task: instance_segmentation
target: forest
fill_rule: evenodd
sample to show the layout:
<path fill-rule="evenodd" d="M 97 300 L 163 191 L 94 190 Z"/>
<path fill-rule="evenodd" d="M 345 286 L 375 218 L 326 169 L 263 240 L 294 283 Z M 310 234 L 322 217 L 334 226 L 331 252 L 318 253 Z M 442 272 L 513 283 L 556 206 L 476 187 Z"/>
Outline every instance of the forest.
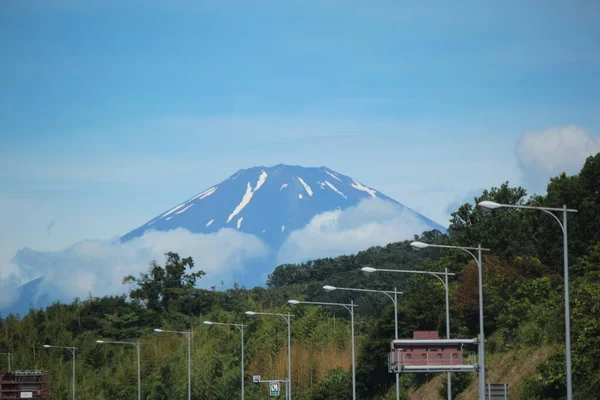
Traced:
<path fill-rule="evenodd" d="M 435 271 L 447 269 L 455 275 L 449 279 L 451 337 L 474 338 L 479 333 L 477 267 L 472 257 L 458 250 L 433 248 L 414 251 L 410 240 L 367 249 L 356 254 L 279 266 L 270 274 L 266 287 L 219 289 L 196 289 L 205 274 L 186 254 L 167 253 L 164 260 L 153 260 L 146 274 L 123 277 L 123 283 L 131 288 L 127 295 L 76 299 L 68 304 L 56 303 L 46 309 L 32 309 L 25 315 L 4 315 L 0 321 L 0 352 L 11 353 L 12 369 L 37 369 L 51 372 L 52 400 L 71 399 L 72 359 L 69 351 L 42 348 L 45 344 L 76 347 L 76 398 L 88 400 L 123 400 L 137 398 L 137 369 L 135 347 L 98 344 L 96 340 L 140 342 L 142 399 L 187 399 L 187 341 L 183 335 L 153 332 L 157 328 L 191 333 L 192 399 L 230 400 L 240 398 L 241 334 L 235 327 L 202 324 L 207 321 L 244 325 L 245 399 L 269 399 L 267 385 L 252 383 L 252 375 L 261 375 L 265 379 L 282 379 L 286 377 L 287 327 L 284 318 L 244 314 L 248 311 L 291 314 L 292 368 L 292 391 L 295 399 L 351 399 L 350 346 L 350 318 L 345 308 L 287 304 L 290 299 L 324 302 L 356 303 L 355 328 L 357 354 L 356 376 L 358 399 L 394 399 L 395 376 L 387 371 L 387 357 L 394 334 L 394 307 L 389 298 L 378 294 L 323 290 L 323 285 L 400 291 L 398 307 L 399 337 L 410 338 L 414 330 L 437 330 L 442 338 L 446 333 L 445 290 L 441 282 L 427 275 L 363 273 L 361 267 Z M 511 384 L 510 399 L 563 399 L 566 395 L 563 253 L 563 234 L 555 218 L 535 210 L 500 209 L 489 212 L 473 205 L 480 201 L 577 209 L 568 215 L 568 231 L 573 387 L 575 399 L 600 399 L 600 154 L 587 159 L 579 174 L 551 177 L 544 195 L 531 194 L 506 182 L 485 191 L 453 212 L 447 232 L 431 231 L 414 236 L 414 240 L 445 245 L 478 246 L 491 249 L 483 257 L 483 293 L 486 354 L 491 365 L 509 353 L 514 361 L 510 368 L 518 371 L 531 354 L 539 355 L 529 374 L 520 374 Z M 401 374 L 401 398 L 419 398 L 414 392 L 440 378 L 438 374 Z M 453 398 L 476 398 L 476 373 L 453 373 Z M 444 380 L 438 381 L 433 398 L 446 398 Z"/>

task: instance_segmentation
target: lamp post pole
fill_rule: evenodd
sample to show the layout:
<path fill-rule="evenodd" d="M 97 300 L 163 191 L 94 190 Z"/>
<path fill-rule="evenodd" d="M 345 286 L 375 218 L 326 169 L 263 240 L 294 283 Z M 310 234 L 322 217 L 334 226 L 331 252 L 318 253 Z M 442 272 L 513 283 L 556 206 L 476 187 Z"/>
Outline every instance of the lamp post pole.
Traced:
<path fill-rule="evenodd" d="M 140 341 L 134 342 L 111 341 L 97 340 L 96 343 L 101 344 L 118 344 L 131 345 L 136 348 L 137 368 L 137 374 L 138 394 L 138 400 L 141 400 L 141 385 L 140 362 Z"/>
<path fill-rule="evenodd" d="M 0 353 L 0 355 L 3 355 L 7 357 L 8 363 L 8 371 L 10 374 L 11 370 L 11 353 L 9 352 L 7 353 Z"/>
<path fill-rule="evenodd" d="M 438 248 L 457 249 L 471 255 L 476 262 L 478 269 L 478 281 L 479 303 L 479 315 L 480 335 L 479 352 L 479 365 L 480 369 L 479 380 L 479 396 L 480 400 L 485 400 L 485 341 L 483 319 L 483 289 L 482 256 L 482 251 L 489 251 L 489 249 L 482 248 L 480 243 L 477 247 L 470 247 L 456 246 L 431 244 L 415 241 L 410 244 L 414 249 L 418 250 L 430 247 Z M 472 252 L 477 250 L 477 256 Z"/>
<path fill-rule="evenodd" d="M 352 369 L 352 390 L 353 394 L 352 399 L 355 400 L 356 398 L 356 390 L 355 367 L 355 350 L 354 327 L 354 307 L 357 307 L 352 300 L 350 304 L 336 303 L 321 302 L 305 301 L 293 300 L 289 300 L 288 303 L 292 305 L 304 304 L 319 305 L 337 306 L 341 306 L 347 309 L 350 314 L 351 318 L 351 347 Z"/>
<path fill-rule="evenodd" d="M 49 345 L 45 345 L 42 347 L 47 348 L 59 348 L 67 350 L 67 351 L 71 352 L 72 356 L 72 399 L 75 400 L 76 396 L 75 392 L 76 370 L 76 355 L 75 357 L 76 352 L 76 348 L 74 347 L 57 346 Z"/>
<path fill-rule="evenodd" d="M 323 289 L 329 292 L 336 290 L 349 291 L 361 292 L 376 293 L 380 293 L 386 295 L 393 302 L 394 308 L 395 339 L 398 339 L 398 312 L 397 295 L 403 292 L 398 292 L 396 288 L 392 291 L 377 290 L 356 288 L 346 288 L 333 286 L 329 285 L 324 285 Z M 396 400 L 400 400 L 400 388 L 399 373 L 396 373 Z"/>
<path fill-rule="evenodd" d="M 242 324 L 224 323 L 208 321 L 204 321 L 203 324 L 206 325 L 216 325 L 231 326 L 235 327 L 240 331 L 241 335 L 241 399 L 244 400 L 244 382 L 245 378 L 244 367 L 244 329 L 245 325 Z"/>
<path fill-rule="evenodd" d="M 154 332 L 161 333 L 172 333 L 185 335 L 187 339 L 188 345 L 187 358 L 188 380 L 188 400 L 191 400 L 191 339 L 192 331 L 175 331 L 159 329 L 154 329 Z"/>
<path fill-rule="evenodd" d="M 449 307 L 449 296 L 448 275 L 456 275 L 453 273 L 448 273 L 447 267 L 444 272 L 433 272 L 429 271 L 407 270 L 383 269 L 368 267 L 364 267 L 360 270 L 370 273 L 379 271 L 380 272 L 406 273 L 419 274 L 425 274 L 435 276 L 441 282 L 445 289 L 446 311 L 446 338 L 450 338 L 450 330 Z M 448 400 L 451 400 L 452 396 L 451 391 L 451 373 L 448 371 L 447 376 L 448 393 L 447 396 Z M 440 278 L 444 275 L 444 279 Z M 396 332 L 396 339 L 398 335 Z"/>
<path fill-rule="evenodd" d="M 271 313 L 261 312 L 247 311 L 245 314 L 251 316 L 258 315 L 281 316 L 287 323 L 287 336 L 288 352 L 287 359 L 288 367 L 287 365 L 288 373 L 288 381 L 286 386 L 287 390 L 286 391 L 287 393 L 286 398 L 290 400 L 292 399 L 291 380 L 291 316 L 294 316 L 289 313 L 285 314 Z"/>
<path fill-rule="evenodd" d="M 507 208 L 533 210 L 541 211 L 553 217 L 558 222 L 563 234 L 563 258 L 564 280 L 564 296 L 565 318 L 566 363 L 567 389 L 567 399 L 572 400 L 571 342 L 570 327 L 569 283 L 568 260 L 567 212 L 578 212 L 578 210 L 572 209 L 568 209 L 566 205 L 561 208 L 544 207 L 502 204 L 491 201 L 480 201 L 477 205 L 486 210 L 492 210 L 500 208 Z M 561 220 L 555 213 L 562 213 L 562 222 Z"/>

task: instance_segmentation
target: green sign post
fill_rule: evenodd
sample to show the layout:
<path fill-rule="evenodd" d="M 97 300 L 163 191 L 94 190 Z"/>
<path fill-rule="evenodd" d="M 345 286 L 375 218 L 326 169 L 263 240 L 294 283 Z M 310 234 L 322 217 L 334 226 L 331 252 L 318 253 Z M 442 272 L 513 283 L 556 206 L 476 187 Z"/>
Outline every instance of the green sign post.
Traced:
<path fill-rule="evenodd" d="M 273 382 L 269 384 L 269 388 L 270 396 L 279 396 L 280 394 L 280 384 L 277 382 Z"/>

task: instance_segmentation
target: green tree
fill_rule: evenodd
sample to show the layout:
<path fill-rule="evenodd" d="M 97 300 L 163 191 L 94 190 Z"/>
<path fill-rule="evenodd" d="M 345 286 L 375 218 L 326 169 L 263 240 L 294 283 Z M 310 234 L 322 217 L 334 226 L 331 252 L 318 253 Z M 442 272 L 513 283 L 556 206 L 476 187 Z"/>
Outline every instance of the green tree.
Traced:
<path fill-rule="evenodd" d="M 165 254 L 167 258 L 164 268 L 155 262 L 157 261 L 152 261 L 148 273 L 141 273 L 138 279 L 130 274 L 123 279 L 123 283 L 131 283 L 137 285 L 130 292 L 130 297 L 144 304 L 147 309 L 159 312 L 168 310 L 171 303 L 183 296 L 189 296 L 191 291 L 194 287 L 197 280 L 206 274 L 203 270 L 192 273 L 187 273 L 186 270 L 190 270 L 195 267 L 192 257 L 182 258 L 176 253 L 169 252 Z"/>

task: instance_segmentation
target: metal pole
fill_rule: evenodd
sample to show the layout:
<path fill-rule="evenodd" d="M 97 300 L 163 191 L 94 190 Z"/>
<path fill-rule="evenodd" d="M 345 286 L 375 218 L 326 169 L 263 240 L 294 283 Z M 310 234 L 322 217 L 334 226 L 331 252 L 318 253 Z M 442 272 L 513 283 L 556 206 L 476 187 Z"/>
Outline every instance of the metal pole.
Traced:
<path fill-rule="evenodd" d="M 187 334 L 186 334 L 188 341 L 188 400 L 191 400 L 191 332 Z"/>
<path fill-rule="evenodd" d="M 446 299 L 445 297 L 446 303 L 446 338 L 449 339 L 450 337 L 450 328 L 449 305 L 449 297 L 448 274 L 448 268 L 445 268 L 445 289 Z M 451 373 L 447 371 L 447 399 L 450 400 L 452 399 L 451 380 Z M 452 358 L 450 361 L 452 362 Z"/>
<path fill-rule="evenodd" d="M 73 375 L 72 380 L 73 378 L 72 385 L 72 396 L 73 400 L 77 399 L 76 398 L 75 391 L 75 376 L 76 372 L 75 365 L 75 350 L 74 348 L 70 351 L 72 351 L 73 363 Z"/>
<path fill-rule="evenodd" d="M 242 324 L 240 328 L 241 332 L 241 396 L 242 400 L 244 400 L 244 376 L 245 378 L 244 371 L 244 335 L 243 326 Z M 287 384 L 286 387 L 287 389 Z"/>
<path fill-rule="evenodd" d="M 395 286 L 394 291 L 394 306 L 395 328 L 395 339 L 398 339 L 399 334 L 398 333 L 398 318 L 397 297 L 397 289 Z M 396 400 L 400 400 L 400 389 L 399 372 L 396 372 Z"/>
<path fill-rule="evenodd" d="M 351 342 L 352 358 L 352 376 L 353 400 L 357 399 L 356 398 L 356 391 L 355 368 L 355 359 L 354 326 L 354 304 L 352 299 L 351 301 L 351 312 L 350 310 L 351 316 Z"/>
<path fill-rule="evenodd" d="M 140 365 L 140 342 L 138 341 L 136 346 L 137 352 L 137 368 L 138 388 L 138 400 L 141 400 L 141 384 Z"/>
<path fill-rule="evenodd" d="M 478 274 L 479 296 L 479 313 L 480 335 L 480 352 L 479 356 L 480 372 L 480 384 L 479 386 L 480 400 L 485 400 L 485 345 L 483 314 L 483 288 L 482 265 L 482 248 L 480 243 L 478 246 L 478 257 L 477 261 L 478 267 Z"/>
<path fill-rule="evenodd" d="M 563 204 L 563 238 L 564 260 L 564 281 L 565 323 L 566 345 L 566 356 L 567 378 L 567 399 L 572 400 L 572 387 L 571 364 L 571 349 L 570 326 L 569 290 L 568 254 L 567 220 L 567 206 Z"/>
<path fill-rule="evenodd" d="M 290 400 L 292 399 L 291 380 L 291 317 L 289 312 L 287 313 L 288 335 L 288 386 L 287 384 L 288 392 L 288 399 Z"/>

